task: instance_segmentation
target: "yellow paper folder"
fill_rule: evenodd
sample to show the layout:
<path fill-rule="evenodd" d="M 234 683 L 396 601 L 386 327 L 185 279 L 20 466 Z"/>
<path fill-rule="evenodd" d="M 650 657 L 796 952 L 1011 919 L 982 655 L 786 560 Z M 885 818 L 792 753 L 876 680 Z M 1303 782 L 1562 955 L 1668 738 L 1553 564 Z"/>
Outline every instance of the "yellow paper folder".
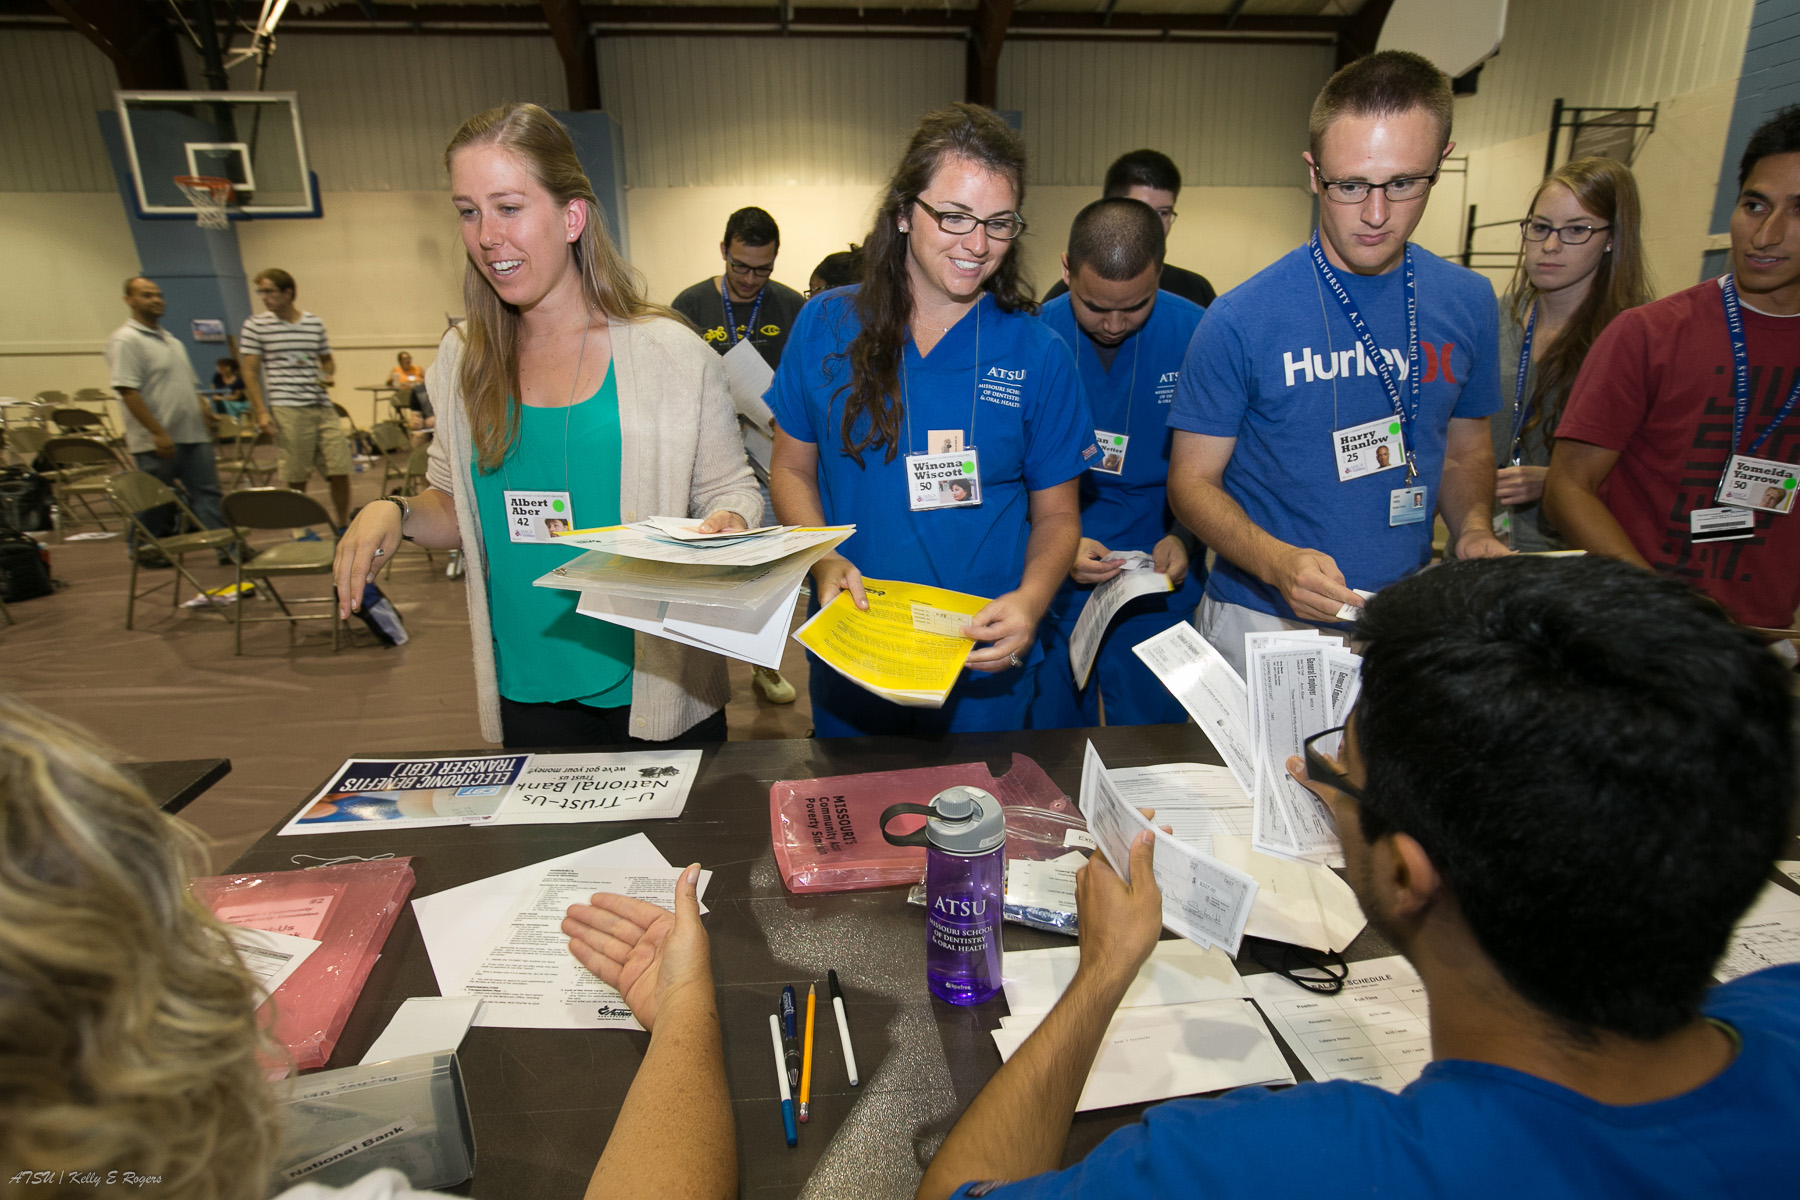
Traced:
<path fill-rule="evenodd" d="M 913 583 L 864 579 L 869 611 L 858 610 L 847 592 L 839 594 L 792 636 L 848 680 L 892 702 L 911 707 L 941 708 L 976 643 L 954 631 L 970 623 L 989 600 L 961 593 Z"/>

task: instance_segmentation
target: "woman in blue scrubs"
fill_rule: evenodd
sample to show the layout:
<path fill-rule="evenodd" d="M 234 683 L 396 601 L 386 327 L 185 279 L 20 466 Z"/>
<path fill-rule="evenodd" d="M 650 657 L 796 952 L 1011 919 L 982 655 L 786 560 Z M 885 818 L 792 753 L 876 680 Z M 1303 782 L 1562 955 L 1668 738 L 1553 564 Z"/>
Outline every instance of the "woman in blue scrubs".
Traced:
<path fill-rule="evenodd" d="M 1039 661 L 1034 632 L 1072 561 L 1080 534 L 1076 480 L 1098 451 L 1067 345 L 1030 316 L 1035 309 L 1013 248 L 1023 225 L 1024 159 L 1021 138 L 990 110 L 958 103 L 925 116 L 911 137 L 866 240 L 863 283 L 816 296 L 797 321 L 768 397 L 778 422 L 770 485 L 778 517 L 786 524 L 855 523 L 858 532 L 813 569 L 816 602 L 825 605 L 845 590 L 864 609 L 863 576 L 937 586 L 991 598 L 964 632 L 976 642 L 967 670 L 940 711 L 897 706 L 851 684 L 814 659 L 810 671 L 815 734 L 821 737 L 1023 728 Z M 975 481 L 972 495 L 935 484 L 948 463 Z"/>

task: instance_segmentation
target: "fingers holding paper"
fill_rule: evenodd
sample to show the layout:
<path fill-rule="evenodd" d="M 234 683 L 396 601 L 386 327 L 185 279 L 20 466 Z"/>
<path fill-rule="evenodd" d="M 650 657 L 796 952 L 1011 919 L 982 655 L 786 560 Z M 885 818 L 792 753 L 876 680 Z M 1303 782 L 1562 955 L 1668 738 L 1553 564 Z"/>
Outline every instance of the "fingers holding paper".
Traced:
<path fill-rule="evenodd" d="M 815 564 L 811 571 L 815 586 L 815 591 L 821 608 L 831 603 L 840 592 L 848 591 L 853 602 L 859 610 L 867 611 L 868 604 L 860 571 L 848 560 L 835 553 L 825 555 Z"/>
<path fill-rule="evenodd" d="M 1108 548 L 1094 539 L 1084 537 L 1080 540 L 1070 574 L 1076 583 L 1087 585 L 1099 584 L 1118 575 L 1123 568 L 1124 560 L 1112 557 Z"/>
<path fill-rule="evenodd" d="M 979 643 L 987 643 L 971 652 L 966 662 L 967 669 L 988 673 L 993 673 L 1022 665 L 1031 648 L 1040 613 L 1032 608 L 1020 591 L 1012 591 L 994 599 L 978 611 L 962 634 Z"/>
<path fill-rule="evenodd" d="M 652 1029 L 657 1016 L 675 995 L 693 987 L 711 992 L 710 948 L 701 922 L 697 894 L 700 866 L 694 863 L 676 881 L 674 913 L 646 901 L 613 893 L 595 893 L 589 905 L 571 905 L 560 929 L 570 938 L 569 951 L 580 963 L 606 983 L 618 990 L 644 1029 Z"/>
<path fill-rule="evenodd" d="M 1162 896 L 1153 874 L 1154 835 L 1144 830 L 1131 841 L 1129 883 L 1114 871 L 1103 854 L 1095 853 L 1076 875 L 1076 897 L 1079 916 L 1080 972 L 1095 974 L 1098 979 L 1121 987 L 1132 979 L 1155 947 L 1163 926 Z"/>
<path fill-rule="evenodd" d="M 722 509 L 715 511 L 708 515 L 698 528 L 698 532 L 710 534 L 731 531 L 745 531 L 749 527 L 742 516 L 732 511 Z"/>

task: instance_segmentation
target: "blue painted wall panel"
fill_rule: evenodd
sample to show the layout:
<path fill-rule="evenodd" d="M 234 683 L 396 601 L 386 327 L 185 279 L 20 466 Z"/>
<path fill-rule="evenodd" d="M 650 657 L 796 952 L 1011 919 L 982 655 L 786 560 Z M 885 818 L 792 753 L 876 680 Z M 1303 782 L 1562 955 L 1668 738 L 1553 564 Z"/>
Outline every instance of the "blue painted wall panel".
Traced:
<path fill-rule="evenodd" d="M 1738 163 L 1754 129 L 1781 107 L 1800 102 L 1800 0 L 1757 0 L 1722 162 L 1710 232 L 1717 234 L 1727 232 L 1737 196 Z"/>

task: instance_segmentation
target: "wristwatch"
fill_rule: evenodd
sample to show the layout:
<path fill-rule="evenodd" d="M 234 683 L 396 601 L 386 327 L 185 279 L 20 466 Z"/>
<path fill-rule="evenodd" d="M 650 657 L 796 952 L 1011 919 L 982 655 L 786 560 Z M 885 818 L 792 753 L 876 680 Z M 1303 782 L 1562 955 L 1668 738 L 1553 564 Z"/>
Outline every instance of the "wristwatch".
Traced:
<path fill-rule="evenodd" d="M 410 515 L 410 507 L 408 501 L 403 497 L 397 494 L 388 494 L 377 497 L 377 499 L 391 502 L 400 508 L 401 514 L 401 535 L 403 540 L 412 541 L 412 537 L 405 532 L 405 524 Z"/>

